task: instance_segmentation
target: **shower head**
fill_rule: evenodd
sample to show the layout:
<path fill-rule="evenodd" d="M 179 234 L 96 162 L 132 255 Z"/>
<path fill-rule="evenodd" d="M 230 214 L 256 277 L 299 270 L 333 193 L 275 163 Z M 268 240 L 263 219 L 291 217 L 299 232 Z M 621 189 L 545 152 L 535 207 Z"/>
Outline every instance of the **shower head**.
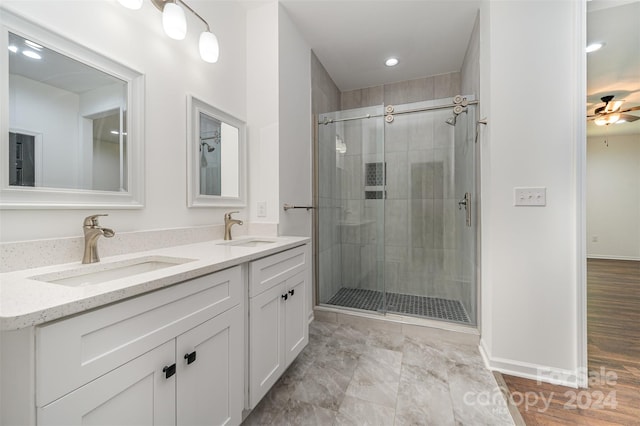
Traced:
<path fill-rule="evenodd" d="M 457 118 L 457 115 L 455 115 L 445 120 L 445 124 L 446 123 L 450 125 L 455 126 Z"/>
<path fill-rule="evenodd" d="M 207 152 L 213 152 L 215 149 L 215 147 L 211 145 L 206 142 L 201 142 L 201 151 L 203 145 L 207 147 Z"/>

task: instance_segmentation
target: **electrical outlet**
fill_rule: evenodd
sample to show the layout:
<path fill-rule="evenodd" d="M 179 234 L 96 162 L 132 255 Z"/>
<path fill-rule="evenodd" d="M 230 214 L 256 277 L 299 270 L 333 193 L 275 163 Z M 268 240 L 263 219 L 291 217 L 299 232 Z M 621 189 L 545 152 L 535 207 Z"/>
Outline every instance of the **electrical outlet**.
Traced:
<path fill-rule="evenodd" d="M 524 187 L 518 188 L 517 186 L 514 190 L 514 206 L 546 206 L 546 187 Z"/>
<path fill-rule="evenodd" d="M 264 201 L 260 202 L 257 202 L 257 216 L 260 217 L 266 217 L 267 215 L 267 203 Z"/>

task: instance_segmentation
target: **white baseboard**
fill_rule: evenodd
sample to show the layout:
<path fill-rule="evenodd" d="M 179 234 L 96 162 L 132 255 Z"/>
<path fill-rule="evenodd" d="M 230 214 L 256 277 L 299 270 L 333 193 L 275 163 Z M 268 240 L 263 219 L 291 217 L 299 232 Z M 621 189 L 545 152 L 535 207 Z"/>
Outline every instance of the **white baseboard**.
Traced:
<path fill-rule="evenodd" d="M 489 370 L 498 372 L 505 374 L 551 384 L 574 388 L 578 388 L 583 379 L 578 371 L 565 370 L 556 368 L 501 358 L 492 357 L 486 347 L 484 340 L 481 339 L 479 349 L 486 366 Z"/>
<path fill-rule="evenodd" d="M 640 261 L 640 257 L 629 256 L 607 255 L 591 254 L 587 254 L 587 259 L 594 259 L 615 260 L 621 260 Z"/>

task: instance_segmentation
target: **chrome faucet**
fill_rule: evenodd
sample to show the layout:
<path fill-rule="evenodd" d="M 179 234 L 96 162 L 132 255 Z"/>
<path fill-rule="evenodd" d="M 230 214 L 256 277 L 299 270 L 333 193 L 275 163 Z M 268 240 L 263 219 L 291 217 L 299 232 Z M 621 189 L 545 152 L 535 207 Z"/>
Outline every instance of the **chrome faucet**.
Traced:
<path fill-rule="evenodd" d="M 98 216 L 109 216 L 106 214 L 99 214 L 86 217 L 83 224 L 84 237 L 85 241 L 84 248 L 84 253 L 82 261 L 82 264 L 95 263 L 100 261 L 97 248 L 97 242 L 99 237 L 102 236 L 109 238 L 113 237 L 115 233 L 112 229 L 100 227 L 98 220 Z"/>
<path fill-rule="evenodd" d="M 233 219 L 231 215 L 235 213 L 239 213 L 239 211 L 231 211 L 233 212 L 229 212 L 224 215 L 225 227 L 224 240 L 232 240 L 231 231 L 231 227 L 236 224 L 240 225 L 244 225 L 243 224 L 242 220 Z"/>

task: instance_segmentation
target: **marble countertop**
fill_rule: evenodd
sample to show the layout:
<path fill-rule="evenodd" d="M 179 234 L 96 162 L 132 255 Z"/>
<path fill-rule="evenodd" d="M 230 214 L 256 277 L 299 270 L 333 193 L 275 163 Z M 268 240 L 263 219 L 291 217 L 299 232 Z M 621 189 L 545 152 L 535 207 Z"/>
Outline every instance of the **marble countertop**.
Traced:
<path fill-rule="evenodd" d="M 40 324 L 111 303 L 254 260 L 307 243 L 311 239 L 304 237 L 244 237 L 237 240 L 249 240 L 253 239 L 274 240 L 274 243 L 255 247 L 248 247 L 219 244 L 226 242 L 214 241 L 197 243 L 103 258 L 101 262 L 88 265 L 77 262 L 31 269 L 0 274 L 0 330 L 14 330 Z M 125 264 L 129 261 L 148 257 L 154 259 L 179 258 L 187 262 L 156 270 L 137 274 L 100 283 L 83 286 L 69 286 L 42 281 L 32 278 L 45 276 L 49 280 L 56 276 L 65 277 L 71 269 L 75 273 L 81 270 L 91 271 L 110 268 L 115 263 Z"/>

